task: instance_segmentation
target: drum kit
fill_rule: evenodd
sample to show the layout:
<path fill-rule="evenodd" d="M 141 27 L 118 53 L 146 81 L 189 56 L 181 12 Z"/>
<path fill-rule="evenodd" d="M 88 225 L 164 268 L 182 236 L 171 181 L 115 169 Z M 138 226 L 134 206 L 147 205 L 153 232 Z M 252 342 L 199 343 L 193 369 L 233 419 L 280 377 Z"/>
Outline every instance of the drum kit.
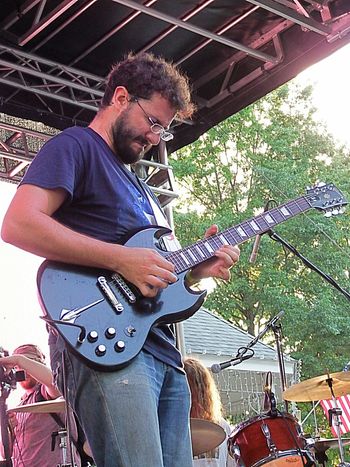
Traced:
<path fill-rule="evenodd" d="M 339 372 L 315 377 L 296 384 L 287 389 L 283 393 L 283 400 L 293 402 L 309 402 L 332 398 L 334 407 L 330 412 L 330 421 L 338 437 L 330 439 L 314 437 L 308 438 L 304 435 L 296 418 L 288 412 L 269 412 L 259 415 L 239 424 L 235 427 L 228 440 L 228 446 L 229 452 L 239 466 L 250 467 L 258 467 L 264 465 L 271 467 L 292 466 L 314 466 L 318 464 L 325 466 L 328 459 L 325 453 L 329 449 L 339 448 L 340 457 L 339 467 L 346 467 L 350 466 L 344 459 L 344 446 L 350 444 L 350 438 L 342 439 L 340 435 L 340 424 L 341 409 L 337 405 L 337 397 L 350 393 L 350 372 Z"/>
<path fill-rule="evenodd" d="M 61 397 L 54 400 L 50 400 L 34 403 L 19 406 L 12 408 L 7 411 L 8 414 L 15 413 L 22 413 L 45 414 L 55 414 L 64 413 L 66 410 L 66 401 Z M 66 428 L 61 428 L 54 434 L 58 436 L 58 445 L 61 451 L 61 457 L 62 463 L 58 465 L 61 467 L 69 467 L 72 465 L 69 461 L 71 454 L 69 447 L 68 440 L 68 434 Z"/>
<path fill-rule="evenodd" d="M 338 372 L 315 377 L 294 385 L 284 391 L 283 395 L 284 401 L 297 402 L 305 402 L 333 398 L 335 405 L 333 412 L 334 427 L 337 434 L 337 438 L 308 438 L 304 436 L 300 425 L 295 417 L 288 412 L 272 411 L 258 415 L 236 425 L 228 439 L 228 452 L 235 460 L 238 466 L 247 467 L 259 467 L 265 465 L 269 467 L 304 467 L 320 465 L 326 465 L 326 450 L 338 448 L 340 453 L 340 467 L 346 467 L 350 465 L 344 461 L 344 446 L 350 445 L 350 438 L 341 438 L 339 427 L 340 408 L 336 406 L 336 397 L 348 394 L 350 390 L 350 372 Z M 226 433 L 220 426 L 210 421 L 192 418 L 190 421 L 193 455 L 197 456 L 213 449 L 220 445 L 226 439 Z M 59 413 L 65 411 L 65 401 L 62 397 L 54 400 L 40 402 L 16 407 L 9 409 L 8 413 L 16 412 L 43 413 Z M 67 465 L 67 431 L 62 430 L 60 444 L 62 455 L 63 465 Z M 87 454 L 92 455 L 86 442 L 84 449 Z"/>
<path fill-rule="evenodd" d="M 191 418 L 190 423 L 193 455 L 197 456 L 213 449 L 219 445 L 225 440 L 226 434 L 223 428 L 213 422 L 201 419 Z M 34 403 L 15 407 L 8 410 L 7 413 L 31 413 L 35 414 L 52 413 L 61 413 L 65 411 L 65 401 L 62 397 L 58 399 Z M 67 465 L 67 434 L 65 430 L 62 430 L 62 437 L 60 441 L 60 447 L 62 450 L 62 454 L 63 466 Z M 92 452 L 86 440 L 83 447 L 85 453 L 92 458 Z"/>

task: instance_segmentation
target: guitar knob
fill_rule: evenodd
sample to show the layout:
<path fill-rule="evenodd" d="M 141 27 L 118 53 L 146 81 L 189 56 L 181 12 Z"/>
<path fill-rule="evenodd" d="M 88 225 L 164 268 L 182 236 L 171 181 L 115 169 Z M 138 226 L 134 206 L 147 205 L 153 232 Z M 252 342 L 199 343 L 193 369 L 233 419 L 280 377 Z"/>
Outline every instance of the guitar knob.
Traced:
<path fill-rule="evenodd" d="M 95 352 L 97 356 L 101 356 L 105 355 L 106 351 L 106 347 L 102 344 L 98 346 L 95 350 Z"/>
<path fill-rule="evenodd" d="M 98 335 L 97 331 L 90 331 L 87 337 L 88 341 L 92 343 L 97 341 L 98 337 Z"/>
<path fill-rule="evenodd" d="M 118 341 L 117 341 L 114 347 L 115 351 L 117 352 L 121 352 L 125 350 L 125 342 L 121 340 L 120 340 Z"/>
<path fill-rule="evenodd" d="M 109 339 L 113 339 L 116 335 L 116 329 L 112 327 L 110 327 L 106 329 L 105 334 L 106 338 Z"/>

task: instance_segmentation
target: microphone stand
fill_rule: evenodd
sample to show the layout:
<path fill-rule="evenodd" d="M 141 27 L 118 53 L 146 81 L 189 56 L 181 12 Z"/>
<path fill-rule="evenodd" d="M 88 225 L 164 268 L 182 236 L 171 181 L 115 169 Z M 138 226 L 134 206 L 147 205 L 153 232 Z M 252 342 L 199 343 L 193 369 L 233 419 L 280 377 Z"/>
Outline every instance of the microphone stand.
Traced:
<path fill-rule="evenodd" d="M 308 268 L 316 272 L 325 280 L 329 283 L 335 288 L 339 291 L 350 301 L 350 293 L 343 288 L 329 275 L 325 273 L 321 270 L 314 264 L 308 259 L 299 252 L 294 246 L 290 244 L 276 233 L 272 229 L 266 232 L 272 240 L 277 241 L 285 247 L 301 260 Z"/>
<path fill-rule="evenodd" d="M 263 330 L 253 339 L 249 342 L 247 346 L 241 347 L 239 348 L 235 357 L 228 361 L 220 364 L 216 364 L 212 365 L 211 369 L 213 373 L 217 373 L 226 368 L 237 365 L 243 361 L 253 357 L 254 353 L 252 348 L 266 333 L 270 328 L 276 324 L 276 323 L 284 313 L 284 311 L 280 311 L 277 315 L 270 319 Z M 249 355 L 245 355 L 249 351 L 252 353 Z"/>
<path fill-rule="evenodd" d="M 287 386 L 286 381 L 286 375 L 285 366 L 282 347 L 282 327 L 280 323 L 276 323 L 272 325 L 272 329 L 274 333 L 275 337 L 278 360 L 281 382 L 281 387 L 282 393 L 286 390 Z M 289 409 L 288 405 L 288 401 L 284 399 L 284 403 L 287 414 Z"/>

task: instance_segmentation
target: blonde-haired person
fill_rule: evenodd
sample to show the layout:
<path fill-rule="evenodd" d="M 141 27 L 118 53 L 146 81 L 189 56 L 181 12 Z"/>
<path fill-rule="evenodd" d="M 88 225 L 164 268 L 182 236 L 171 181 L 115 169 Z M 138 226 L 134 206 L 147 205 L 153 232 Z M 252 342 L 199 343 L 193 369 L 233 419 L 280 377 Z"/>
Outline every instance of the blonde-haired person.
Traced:
<path fill-rule="evenodd" d="M 12 437 L 12 467 L 52 467 L 62 463 L 62 455 L 59 445 L 59 439 L 57 439 L 53 450 L 52 447 L 52 434 L 59 431 L 64 423 L 65 413 L 53 414 L 47 413 L 16 412 L 10 415 L 10 421 Z M 8 369 L 25 370 L 25 380 L 18 383 L 25 390 L 19 405 L 26 405 L 55 399 L 61 396 L 54 384 L 51 370 L 45 363 L 45 356 L 38 346 L 31 344 L 25 344 L 16 348 L 11 356 L 0 358 L 0 365 Z M 75 463 L 80 466 L 79 455 L 75 451 Z"/>
<path fill-rule="evenodd" d="M 232 430 L 228 422 L 223 418 L 222 409 L 222 405 L 218 389 L 210 372 L 198 359 L 191 357 L 187 357 L 184 361 L 184 368 L 186 372 L 191 394 L 191 410 L 190 414 L 191 418 L 197 418 L 207 420 L 215 423 L 221 426 L 224 430 L 226 434 L 226 439 L 215 449 L 194 457 L 193 466 L 198 467 L 234 467 L 236 464 L 232 457 L 228 454 L 227 443 L 227 437 Z"/>

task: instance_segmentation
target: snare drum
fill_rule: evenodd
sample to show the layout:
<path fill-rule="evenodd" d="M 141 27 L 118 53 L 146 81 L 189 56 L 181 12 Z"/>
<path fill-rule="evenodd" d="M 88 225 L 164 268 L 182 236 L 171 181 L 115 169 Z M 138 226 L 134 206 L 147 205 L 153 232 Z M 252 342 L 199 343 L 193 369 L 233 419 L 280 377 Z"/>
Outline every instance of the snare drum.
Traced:
<path fill-rule="evenodd" d="M 251 467 L 256 467 L 267 464 L 270 467 L 276 467 L 287 466 L 296 467 L 315 464 L 310 453 L 307 449 L 307 445 L 305 439 L 302 435 L 301 429 L 296 419 L 291 415 L 287 413 L 280 413 L 275 417 L 265 414 L 259 415 L 237 425 L 228 440 L 228 447 L 230 455 L 234 458 L 238 466 Z"/>

